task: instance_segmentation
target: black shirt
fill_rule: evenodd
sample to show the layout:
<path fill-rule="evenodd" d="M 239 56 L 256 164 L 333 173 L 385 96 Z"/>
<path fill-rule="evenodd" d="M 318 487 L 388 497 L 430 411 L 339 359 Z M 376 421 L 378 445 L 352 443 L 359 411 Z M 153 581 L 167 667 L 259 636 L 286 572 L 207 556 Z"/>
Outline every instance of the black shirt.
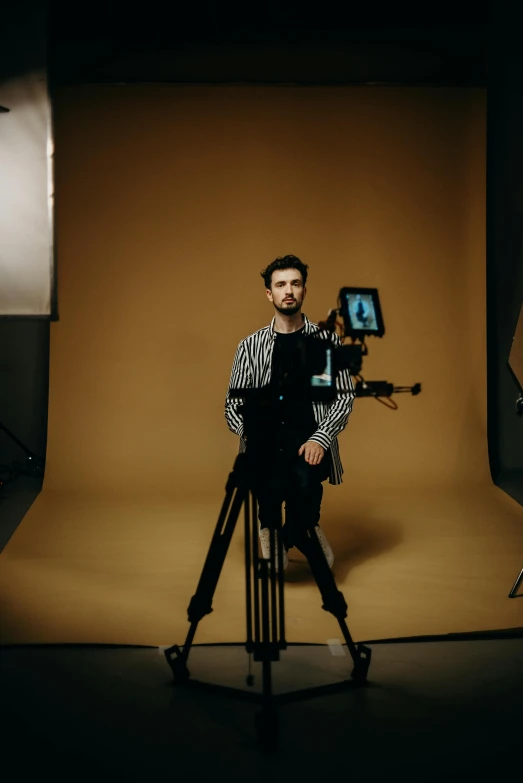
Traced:
<path fill-rule="evenodd" d="M 303 328 L 291 333 L 276 333 L 271 374 L 271 386 L 273 391 L 275 428 L 273 434 L 278 450 L 294 455 L 302 444 L 306 442 L 316 430 L 317 426 L 315 421 L 310 393 L 310 379 L 307 374 L 305 363 L 305 336 Z"/>

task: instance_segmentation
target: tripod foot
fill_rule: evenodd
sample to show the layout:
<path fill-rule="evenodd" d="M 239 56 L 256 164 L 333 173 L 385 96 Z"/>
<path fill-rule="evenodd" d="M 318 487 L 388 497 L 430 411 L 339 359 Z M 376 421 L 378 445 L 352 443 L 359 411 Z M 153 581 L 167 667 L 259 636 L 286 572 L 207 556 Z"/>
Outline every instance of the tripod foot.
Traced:
<path fill-rule="evenodd" d="M 277 750 L 279 737 L 278 720 L 278 715 L 276 709 L 270 709 L 265 709 L 255 714 L 255 726 L 257 739 L 263 750 L 268 751 Z"/>
<path fill-rule="evenodd" d="M 187 681 L 190 677 L 190 673 L 187 667 L 186 662 L 180 649 L 176 644 L 164 651 L 166 659 L 174 675 L 174 684 L 181 684 Z"/>
<path fill-rule="evenodd" d="M 354 667 L 351 676 L 356 682 L 366 682 L 368 671 L 370 665 L 372 652 L 371 649 L 360 643 L 356 648 L 356 657 L 354 661 Z"/>

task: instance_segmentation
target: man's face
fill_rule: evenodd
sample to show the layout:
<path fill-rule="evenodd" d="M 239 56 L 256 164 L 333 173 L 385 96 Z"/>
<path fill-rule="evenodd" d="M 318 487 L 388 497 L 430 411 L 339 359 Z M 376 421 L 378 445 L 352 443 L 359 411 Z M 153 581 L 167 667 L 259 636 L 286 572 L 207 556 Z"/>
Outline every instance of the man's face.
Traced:
<path fill-rule="evenodd" d="M 306 291 L 300 270 L 289 268 L 291 269 L 277 270 L 272 273 L 271 285 L 271 289 L 266 289 L 266 293 L 269 300 L 280 313 L 287 315 L 293 315 L 299 311 L 305 297 Z"/>

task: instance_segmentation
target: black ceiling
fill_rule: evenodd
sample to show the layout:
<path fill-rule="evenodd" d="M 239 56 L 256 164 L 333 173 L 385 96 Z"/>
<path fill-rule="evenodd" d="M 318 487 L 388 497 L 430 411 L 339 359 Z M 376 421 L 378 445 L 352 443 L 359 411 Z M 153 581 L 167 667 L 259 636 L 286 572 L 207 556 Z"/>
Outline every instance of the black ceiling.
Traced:
<path fill-rule="evenodd" d="M 394 28 L 403 27 L 430 29 L 437 35 L 440 27 L 479 27 L 488 21 L 488 0 L 465 4 L 458 1 L 442 0 L 428 3 L 398 2 L 388 4 L 364 3 L 353 0 L 323 0 L 314 3 L 303 0 L 265 0 L 261 2 L 240 2 L 236 0 L 204 0 L 182 3 L 153 0 L 135 5 L 121 0 L 96 0 L 80 6 L 74 3 L 51 0 L 52 22 L 56 40 L 109 37 L 123 42 L 130 37 L 138 41 L 169 43 L 174 40 L 226 39 L 238 35 L 270 35 L 274 33 L 317 33 L 323 31 L 356 31 L 362 28 L 394 34 Z"/>
<path fill-rule="evenodd" d="M 129 0 L 92 0 L 88 3 L 59 0 L 22 0 L 2 8 L 0 65 L 11 72 L 22 56 L 17 34 L 28 19 L 34 18 L 34 29 L 42 29 L 42 14 L 48 11 L 48 59 L 53 79 L 58 83 L 85 81 L 238 81 L 364 82 L 368 81 L 482 84 L 485 80 L 485 53 L 488 34 L 488 0 L 468 4 L 450 0 L 380 4 L 327 0 L 313 3 L 306 0 L 269 0 L 249 2 L 234 0 L 204 0 L 180 3 L 155 0 L 134 4 Z M 36 58 L 34 46 L 27 49 L 26 60 Z"/>

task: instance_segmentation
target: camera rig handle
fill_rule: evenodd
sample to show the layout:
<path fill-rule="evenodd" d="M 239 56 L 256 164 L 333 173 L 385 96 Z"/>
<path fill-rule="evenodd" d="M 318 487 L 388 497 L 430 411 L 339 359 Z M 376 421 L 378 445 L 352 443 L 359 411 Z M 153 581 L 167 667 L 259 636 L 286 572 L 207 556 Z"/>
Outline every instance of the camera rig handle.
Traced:
<path fill-rule="evenodd" d="M 396 386 L 386 381 L 368 381 L 361 379 L 356 382 L 355 391 L 357 397 L 389 397 L 393 394 L 402 393 L 411 393 L 414 397 L 421 392 L 421 383 L 417 383 L 411 386 Z"/>

